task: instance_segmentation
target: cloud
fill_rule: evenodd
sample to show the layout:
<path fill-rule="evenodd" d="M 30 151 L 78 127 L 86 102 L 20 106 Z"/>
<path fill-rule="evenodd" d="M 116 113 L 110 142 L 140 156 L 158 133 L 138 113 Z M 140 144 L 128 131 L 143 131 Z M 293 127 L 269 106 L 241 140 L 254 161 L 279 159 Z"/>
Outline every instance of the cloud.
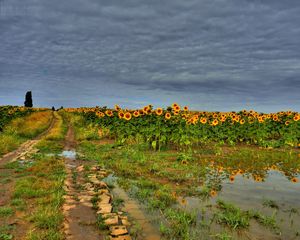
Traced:
<path fill-rule="evenodd" d="M 132 0 L 125 1 L 91 0 L 57 1 L 29 0 L 25 3 L 15 0 L 1 0 L 0 5 L 0 104 L 23 104 L 23 92 L 29 89 L 36 93 L 36 103 L 42 105 L 111 105 L 115 102 L 123 102 L 133 107 L 148 101 L 163 105 L 179 100 L 196 108 L 210 107 L 221 110 L 233 108 L 256 107 L 263 111 L 276 110 L 289 107 L 299 111 L 300 99 L 298 95 L 300 71 L 300 26 L 300 3 L 295 0 L 287 2 L 276 0 L 193 0 L 189 1 L 173 0 L 162 1 Z M 210 103 L 205 103 L 205 99 L 210 99 Z"/>

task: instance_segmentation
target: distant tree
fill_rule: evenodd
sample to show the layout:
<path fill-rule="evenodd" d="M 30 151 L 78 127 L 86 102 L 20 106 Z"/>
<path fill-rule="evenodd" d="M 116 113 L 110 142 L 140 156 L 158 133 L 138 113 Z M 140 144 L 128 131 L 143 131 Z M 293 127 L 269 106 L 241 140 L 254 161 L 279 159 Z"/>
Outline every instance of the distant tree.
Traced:
<path fill-rule="evenodd" d="M 55 111 L 55 107 L 53 105 L 52 107 L 52 111 Z"/>
<path fill-rule="evenodd" d="M 32 96 L 31 90 L 30 92 L 29 90 L 26 94 L 25 98 L 25 102 L 24 103 L 25 107 L 33 107 Z"/>

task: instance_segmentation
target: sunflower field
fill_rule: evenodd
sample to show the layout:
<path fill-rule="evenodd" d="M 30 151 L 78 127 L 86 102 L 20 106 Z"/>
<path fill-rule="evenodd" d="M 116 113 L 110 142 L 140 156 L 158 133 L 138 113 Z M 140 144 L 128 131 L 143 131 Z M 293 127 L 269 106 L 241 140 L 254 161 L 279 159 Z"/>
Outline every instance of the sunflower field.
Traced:
<path fill-rule="evenodd" d="M 240 143 L 258 145 L 264 147 L 280 147 L 284 146 L 295 147 L 300 147 L 300 113 L 291 111 L 283 111 L 275 113 L 261 113 L 251 110 L 250 111 L 244 110 L 237 112 L 220 112 L 190 111 L 188 107 L 182 107 L 175 102 L 171 107 L 154 109 L 151 104 L 140 109 L 131 110 L 122 108 L 116 105 L 114 109 L 107 109 L 106 107 L 84 108 L 70 108 L 65 110 L 67 111 L 82 115 L 86 121 L 99 127 L 99 131 L 102 135 L 105 133 L 121 142 L 129 141 L 134 142 L 147 142 L 151 148 L 157 150 L 167 146 L 174 146 L 178 148 L 213 142 L 213 143 L 234 145 Z"/>

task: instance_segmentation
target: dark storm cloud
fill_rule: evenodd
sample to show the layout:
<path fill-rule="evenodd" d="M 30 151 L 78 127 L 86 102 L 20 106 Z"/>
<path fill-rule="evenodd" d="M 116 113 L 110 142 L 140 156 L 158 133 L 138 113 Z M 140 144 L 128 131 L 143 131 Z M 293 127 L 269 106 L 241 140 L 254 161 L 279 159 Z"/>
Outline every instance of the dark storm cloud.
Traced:
<path fill-rule="evenodd" d="M 177 0 L 157 1 L 138 0 L 133 1 L 83 0 L 64 1 L 54 0 L 29 0 L 20 2 L 16 0 L 0 0 L 0 104 L 20 104 L 24 93 L 28 88 L 33 91 L 36 103 L 40 105 L 110 105 L 120 103 L 130 107 L 138 106 L 149 103 L 165 105 L 175 101 L 190 105 L 195 108 L 205 108 L 211 110 L 229 110 L 247 107 L 265 111 L 273 111 L 289 107 L 300 111 L 300 50 L 300 3 L 296 0 L 285 1 L 279 0 L 191 0 L 187 1 Z"/>

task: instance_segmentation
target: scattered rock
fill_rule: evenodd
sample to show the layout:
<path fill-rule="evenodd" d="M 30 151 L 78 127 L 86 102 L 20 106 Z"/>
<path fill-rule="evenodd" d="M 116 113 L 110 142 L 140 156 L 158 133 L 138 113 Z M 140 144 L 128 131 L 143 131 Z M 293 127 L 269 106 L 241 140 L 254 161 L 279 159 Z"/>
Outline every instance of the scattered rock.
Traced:
<path fill-rule="evenodd" d="M 115 236 L 110 236 L 110 240 L 131 240 L 132 238 L 128 235 L 121 235 L 123 236 L 119 236 L 113 237 Z"/>
<path fill-rule="evenodd" d="M 100 204 L 102 205 L 98 205 L 99 209 L 97 212 L 97 214 L 100 214 L 111 213 L 112 209 L 112 205 L 110 204 Z"/>
<path fill-rule="evenodd" d="M 103 214 L 102 216 L 104 219 L 104 223 L 108 226 L 113 225 L 117 225 L 119 223 L 119 219 L 117 214 L 115 213 L 112 213 L 108 214 Z"/>
<path fill-rule="evenodd" d="M 112 236 L 118 236 L 123 235 L 128 233 L 128 231 L 126 227 L 122 225 L 117 225 L 119 226 L 112 226 L 110 227 L 110 231 Z"/>
<path fill-rule="evenodd" d="M 107 204 L 111 202 L 111 195 L 107 193 L 104 193 L 100 195 L 100 198 L 98 203 L 99 207 L 101 204 Z"/>

